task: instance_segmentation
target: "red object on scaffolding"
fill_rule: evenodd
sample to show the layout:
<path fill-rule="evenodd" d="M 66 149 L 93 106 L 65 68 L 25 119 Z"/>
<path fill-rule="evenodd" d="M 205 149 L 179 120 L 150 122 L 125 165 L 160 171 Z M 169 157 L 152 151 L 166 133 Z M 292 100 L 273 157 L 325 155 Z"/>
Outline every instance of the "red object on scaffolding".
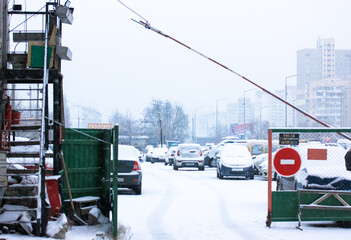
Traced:
<path fill-rule="evenodd" d="M 12 121 L 12 107 L 9 103 L 10 98 L 7 96 L 5 96 L 6 103 L 5 106 L 5 117 L 4 121 L 1 125 L 0 144 L 0 150 L 5 151 L 10 151 L 11 147 L 10 142 L 10 133 Z"/>
<path fill-rule="evenodd" d="M 51 216 L 58 216 L 62 206 L 61 198 L 58 189 L 58 184 L 57 182 L 60 177 L 60 175 L 56 175 L 54 176 L 46 176 L 45 178 L 47 191 L 51 208 L 50 212 Z"/>

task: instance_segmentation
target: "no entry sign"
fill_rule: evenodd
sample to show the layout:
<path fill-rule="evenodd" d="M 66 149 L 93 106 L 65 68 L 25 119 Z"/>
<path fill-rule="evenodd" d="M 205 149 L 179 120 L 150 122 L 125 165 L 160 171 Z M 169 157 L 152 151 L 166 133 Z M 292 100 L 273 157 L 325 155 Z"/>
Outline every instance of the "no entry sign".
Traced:
<path fill-rule="evenodd" d="M 289 148 L 283 148 L 277 152 L 274 157 L 273 164 L 275 169 L 280 175 L 288 177 L 291 176 L 295 175 L 299 170 L 301 166 L 301 158 L 299 154 L 295 149 Z"/>

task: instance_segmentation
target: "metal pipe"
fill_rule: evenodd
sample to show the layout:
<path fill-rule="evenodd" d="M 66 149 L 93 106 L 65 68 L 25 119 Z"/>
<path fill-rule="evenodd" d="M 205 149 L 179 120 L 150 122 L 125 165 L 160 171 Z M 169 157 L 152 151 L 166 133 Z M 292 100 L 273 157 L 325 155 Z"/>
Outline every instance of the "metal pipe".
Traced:
<path fill-rule="evenodd" d="M 294 75 L 293 75 L 285 77 L 285 101 L 287 101 L 287 79 L 298 75 L 296 74 Z M 285 105 L 285 127 L 287 127 L 287 105 Z"/>

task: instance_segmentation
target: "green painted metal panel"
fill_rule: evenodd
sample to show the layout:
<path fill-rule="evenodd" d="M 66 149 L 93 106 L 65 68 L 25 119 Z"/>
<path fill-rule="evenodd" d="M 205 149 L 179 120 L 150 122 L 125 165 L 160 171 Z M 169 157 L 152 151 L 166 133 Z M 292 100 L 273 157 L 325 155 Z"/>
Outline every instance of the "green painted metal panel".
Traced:
<path fill-rule="evenodd" d="M 292 132 L 296 133 L 300 132 L 309 133 L 319 133 L 317 132 L 326 133 L 334 133 L 341 132 L 349 133 L 351 132 L 351 128 L 269 128 L 273 131 L 271 132 L 287 132 L 291 133 Z"/>
<path fill-rule="evenodd" d="M 104 129 L 65 129 L 65 137 L 62 146 L 70 184 L 72 196 L 74 198 L 86 196 L 96 196 L 100 197 L 100 208 L 105 215 L 109 212 L 110 200 L 109 198 L 111 184 L 108 176 L 110 175 L 110 170 L 112 135 L 112 130 Z M 63 181 L 62 193 L 63 195 L 63 200 L 69 199 L 66 181 Z"/>
<path fill-rule="evenodd" d="M 297 221 L 298 219 L 298 201 L 297 192 L 295 191 L 276 191 L 272 192 L 272 221 Z"/>
<path fill-rule="evenodd" d="M 272 193 L 272 221 L 298 221 L 299 202 L 298 201 L 298 191 L 276 191 Z M 351 211 L 336 210 L 316 209 L 301 209 L 301 221 L 351 221 Z M 300 204 L 310 204 L 320 198 L 323 194 L 300 193 Z M 335 197 L 331 196 L 318 205 L 335 206 L 343 206 Z M 346 195 L 340 194 L 345 201 L 351 206 L 351 195 Z"/>

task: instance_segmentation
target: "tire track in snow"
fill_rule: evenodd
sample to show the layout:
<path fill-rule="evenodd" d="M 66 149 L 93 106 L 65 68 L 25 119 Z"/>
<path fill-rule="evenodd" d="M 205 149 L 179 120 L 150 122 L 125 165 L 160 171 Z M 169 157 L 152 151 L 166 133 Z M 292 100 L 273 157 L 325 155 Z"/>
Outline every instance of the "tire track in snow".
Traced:
<path fill-rule="evenodd" d="M 161 200 L 157 203 L 155 205 L 154 209 L 148 218 L 148 224 L 147 224 L 149 231 L 153 238 L 153 239 L 160 240 L 172 240 L 173 238 L 166 232 L 164 223 L 166 222 L 164 220 L 165 214 L 170 205 L 173 200 L 173 196 L 172 193 L 171 188 L 168 187 L 170 181 L 167 176 L 162 175 L 162 179 L 158 174 L 157 176 L 154 172 L 150 172 L 150 176 L 154 177 L 160 183 L 164 186 L 165 190 L 162 195 Z"/>
<path fill-rule="evenodd" d="M 212 183 L 205 181 L 202 179 L 197 178 L 193 176 L 185 175 L 187 177 L 203 185 L 208 189 L 213 192 L 216 197 L 217 201 L 217 208 L 219 209 L 222 222 L 224 226 L 235 234 L 234 236 L 235 236 L 239 235 L 243 240 L 252 239 L 253 239 L 257 240 L 262 239 L 256 235 L 253 234 L 247 230 L 243 230 L 244 226 L 240 225 L 236 222 L 233 221 L 231 216 L 229 214 L 228 208 L 225 199 Z M 210 183 L 212 186 L 211 188 L 209 185 Z M 240 218 L 240 215 L 236 217 Z"/>

